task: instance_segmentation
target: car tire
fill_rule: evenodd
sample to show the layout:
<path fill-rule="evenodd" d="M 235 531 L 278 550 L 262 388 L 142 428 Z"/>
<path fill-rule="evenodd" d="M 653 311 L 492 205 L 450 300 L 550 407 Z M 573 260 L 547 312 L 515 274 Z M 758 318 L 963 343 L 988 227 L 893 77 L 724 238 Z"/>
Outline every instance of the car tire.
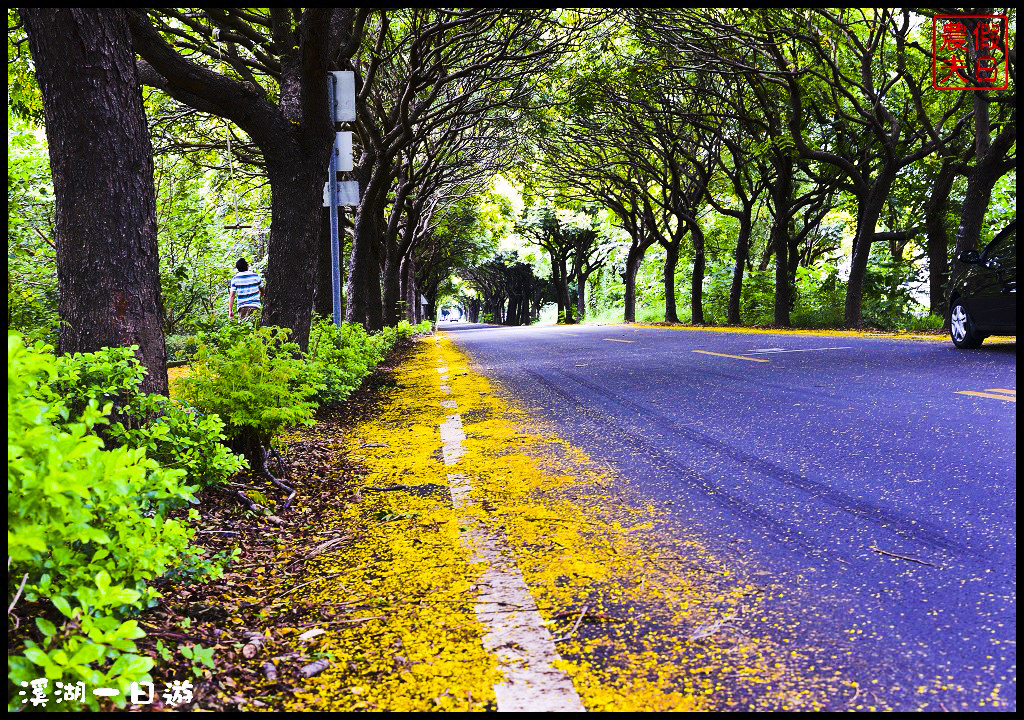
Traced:
<path fill-rule="evenodd" d="M 986 335 L 979 333 L 969 312 L 961 300 L 957 299 L 953 302 L 950 312 L 950 335 L 954 346 L 960 349 L 974 349 L 980 347 Z"/>

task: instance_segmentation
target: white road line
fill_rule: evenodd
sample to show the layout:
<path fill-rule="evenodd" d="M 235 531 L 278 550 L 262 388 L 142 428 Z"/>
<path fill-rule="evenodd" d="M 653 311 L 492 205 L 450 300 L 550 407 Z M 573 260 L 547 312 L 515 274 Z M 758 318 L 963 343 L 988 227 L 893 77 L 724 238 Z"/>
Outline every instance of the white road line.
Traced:
<path fill-rule="evenodd" d="M 570 679 L 554 666 L 559 660 L 552 636 L 545 625 L 523 576 L 509 553 L 502 533 L 479 523 L 467 523 L 462 532 L 462 544 L 472 555 L 472 562 L 485 564 L 486 568 L 478 584 L 477 618 L 488 631 L 483 639 L 484 647 L 502 660 L 506 680 L 494 687 L 498 712 L 585 712 L 584 707 Z M 465 435 L 460 415 L 455 413 L 440 425 L 443 458 L 447 467 L 456 464 L 464 454 Z M 449 473 L 447 477 L 454 508 L 461 509 L 471 506 L 472 479 L 465 474 Z M 450 394 L 451 390 L 447 383 L 447 366 L 438 369 L 442 377 L 442 392 Z M 456 401 L 446 400 L 441 403 L 446 408 L 455 409 Z"/>

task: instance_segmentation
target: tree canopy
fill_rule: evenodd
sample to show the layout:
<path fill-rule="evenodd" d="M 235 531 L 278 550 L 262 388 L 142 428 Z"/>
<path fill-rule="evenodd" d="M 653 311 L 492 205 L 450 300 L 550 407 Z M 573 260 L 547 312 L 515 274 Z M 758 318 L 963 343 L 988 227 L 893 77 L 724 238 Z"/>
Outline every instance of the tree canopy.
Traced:
<path fill-rule="evenodd" d="M 267 280 L 266 323 L 289 327 L 304 347 L 314 310 L 329 296 L 330 237 L 321 195 L 334 130 L 353 132 L 353 169 L 339 177 L 359 183 L 359 205 L 339 210 L 346 319 L 373 329 L 436 312 L 439 304 L 473 305 L 503 322 L 534 322 L 550 303 L 557 319 L 661 319 L 667 322 L 905 326 L 940 322 L 954 252 L 978 247 L 1015 216 L 1015 9 L 1009 7 L 1002 48 L 966 47 L 967 63 L 990 51 L 1006 62 L 1006 89 L 977 80 L 971 90 L 944 91 L 934 88 L 931 35 L 936 12 L 917 9 L 637 9 L 621 13 L 596 9 L 161 9 L 132 9 L 127 16 L 154 154 L 162 324 L 167 336 L 187 335 L 223 311 L 234 256 L 248 256 Z M 9 327 L 53 336 L 63 287 L 53 274 L 57 258 L 41 99 L 20 14 L 9 11 Z M 327 112 L 326 75 L 332 69 L 355 73 L 356 121 L 333 127 Z M 978 38 L 976 20 L 964 17 L 966 35 Z"/>

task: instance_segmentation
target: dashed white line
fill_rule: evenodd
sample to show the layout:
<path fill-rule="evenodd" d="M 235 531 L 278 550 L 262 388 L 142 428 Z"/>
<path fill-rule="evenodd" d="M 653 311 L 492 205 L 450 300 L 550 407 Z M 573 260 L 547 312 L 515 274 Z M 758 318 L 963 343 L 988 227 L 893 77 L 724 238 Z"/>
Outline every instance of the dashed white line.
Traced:
<path fill-rule="evenodd" d="M 501 658 L 506 679 L 494 687 L 498 712 L 585 712 L 584 707 L 570 679 L 555 667 L 559 659 L 552 636 L 545 626 L 525 580 L 507 550 L 502 534 L 478 522 L 468 524 L 462 531 L 462 543 L 471 552 L 473 563 L 484 563 L 486 568 L 479 582 L 476 615 L 487 631 L 483 641 L 485 649 Z M 460 415 L 456 412 L 440 425 L 443 458 L 447 466 L 455 465 L 463 457 L 465 436 Z M 450 472 L 447 476 L 454 508 L 461 509 L 471 506 L 472 478 L 464 474 Z M 444 394 L 450 394 L 451 390 L 447 383 L 448 369 L 441 359 L 439 369 Z M 447 409 L 457 409 L 455 400 L 446 400 L 441 403 Z"/>

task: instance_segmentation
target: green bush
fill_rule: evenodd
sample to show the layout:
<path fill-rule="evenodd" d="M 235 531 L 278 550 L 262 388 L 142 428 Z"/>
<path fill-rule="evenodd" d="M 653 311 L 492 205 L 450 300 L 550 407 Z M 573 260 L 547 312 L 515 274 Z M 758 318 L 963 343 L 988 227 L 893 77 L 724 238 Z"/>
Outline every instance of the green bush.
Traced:
<path fill-rule="evenodd" d="M 310 372 L 322 381 L 324 387 L 317 396 L 321 405 L 329 405 L 341 403 L 356 389 L 375 364 L 376 349 L 371 342 L 370 337 L 360 325 L 344 324 L 339 328 L 327 320 L 320 320 L 314 324 L 311 334 L 307 358 L 311 366 Z"/>
<path fill-rule="evenodd" d="M 120 414 L 138 393 L 146 371 L 137 358 L 133 347 L 123 348 L 109 348 L 93 353 L 76 353 L 55 358 L 56 377 L 49 383 L 40 387 L 41 397 L 51 404 L 51 419 L 73 422 L 91 404 L 101 407 L 109 403 L 115 413 Z"/>
<path fill-rule="evenodd" d="M 339 404 L 348 397 L 386 356 L 398 341 L 410 338 L 415 335 L 430 332 L 432 324 L 428 321 L 414 326 L 403 320 L 397 327 L 387 328 L 370 336 L 359 324 L 343 324 L 339 329 L 328 319 L 316 318 L 311 331 L 307 359 L 310 366 L 309 372 L 321 382 L 323 387 L 316 397 L 321 405 Z"/>
<path fill-rule="evenodd" d="M 197 348 L 197 344 L 195 336 L 191 335 L 170 335 L 165 337 L 165 342 L 168 362 L 178 362 L 191 359 L 194 355 Z"/>
<path fill-rule="evenodd" d="M 137 654 L 134 641 L 145 634 L 128 615 L 150 603 L 158 594 L 147 584 L 191 554 L 188 547 L 192 533 L 182 521 L 165 518 L 164 511 L 196 501 L 184 470 L 163 468 L 142 449 L 125 446 L 108 449 L 94 431 L 107 421 L 115 403 L 96 400 L 128 385 L 138 370 L 119 352 L 88 366 L 79 355 L 67 362 L 54 357 L 46 345 L 25 346 L 18 334 L 8 333 L 8 511 L 9 597 L 14 597 L 24 578 L 21 602 L 31 604 L 35 625 L 21 628 L 23 646 L 9 657 L 9 679 L 16 687 L 44 675 L 49 681 L 126 688 L 130 681 L 147 681 L 154 661 Z M 69 368 L 79 370 L 77 377 L 91 379 L 75 397 L 60 398 L 57 392 L 71 381 L 59 374 Z M 110 378 L 99 378 L 97 367 L 108 365 Z M 85 703 L 96 710 L 98 700 L 88 692 Z M 19 707 L 15 694 L 11 710 Z M 114 700 L 123 706 L 124 694 Z"/>
<path fill-rule="evenodd" d="M 940 331 L 944 329 L 945 317 L 930 314 L 922 317 L 913 317 L 908 321 L 903 329 L 914 331 Z"/>
<path fill-rule="evenodd" d="M 160 395 L 140 395 L 134 398 L 123 414 L 124 420 L 114 423 L 107 433 L 117 442 L 135 448 L 145 448 L 149 458 L 156 460 L 162 467 L 185 470 L 190 483 L 205 487 L 219 484 L 246 467 L 246 459 L 231 452 L 225 444 L 224 424 L 217 414 L 201 415 L 191 408 L 182 407 Z"/>
<path fill-rule="evenodd" d="M 245 459 L 234 454 L 221 442 L 226 440 L 223 421 L 215 414 L 201 415 L 191 408 L 181 406 L 160 395 L 142 393 L 140 389 L 146 372 L 136 356 L 133 348 L 107 348 L 99 352 L 56 357 L 57 378 L 48 387 L 48 399 L 54 419 L 73 419 L 92 402 L 98 407 L 111 403 L 114 415 L 102 435 L 118 445 L 146 449 L 148 457 L 166 468 L 185 470 L 190 483 L 204 487 L 221 483 L 245 467 Z"/>
<path fill-rule="evenodd" d="M 843 327 L 845 323 L 845 303 L 846 285 L 839 277 L 836 269 L 798 267 L 796 275 L 796 283 L 793 289 L 794 305 L 790 318 L 792 327 L 819 328 L 830 328 Z"/>
<path fill-rule="evenodd" d="M 322 383 L 316 379 L 294 343 L 287 343 L 289 330 L 276 327 L 256 327 L 243 323 L 199 335 L 199 346 L 191 365 L 191 372 L 179 380 L 177 386 L 182 399 L 202 413 L 218 415 L 225 425 L 224 429 L 230 448 L 245 453 L 251 463 L 260 459 L 262 451 L 269 446 L 271 439 L 286 427 L 299 424 L 311 425 L 316 405 L 313 399 L 322 388 Z"/>

